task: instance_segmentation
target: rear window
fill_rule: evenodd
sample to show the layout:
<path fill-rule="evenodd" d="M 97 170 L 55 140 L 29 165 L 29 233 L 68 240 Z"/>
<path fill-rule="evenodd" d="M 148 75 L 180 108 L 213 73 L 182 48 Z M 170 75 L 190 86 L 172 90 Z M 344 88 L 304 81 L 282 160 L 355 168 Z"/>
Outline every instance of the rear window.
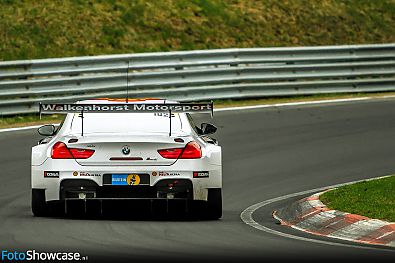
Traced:
<path fill-rule="evenodd" d="M 91 133 L 169 133 L 170 127 L 169 113 L 86 113 L 84 116 L 84 134 Z M 173 112 L 171 120 L 172 133 L 183 133 L 182 128 L 182 124 L 180 114 Z M 78 114 L 74 114 L 73 120 L 71 126 L 72 133 L 80 133 L 82 128 L 81 124 L 81 119 Z"/>

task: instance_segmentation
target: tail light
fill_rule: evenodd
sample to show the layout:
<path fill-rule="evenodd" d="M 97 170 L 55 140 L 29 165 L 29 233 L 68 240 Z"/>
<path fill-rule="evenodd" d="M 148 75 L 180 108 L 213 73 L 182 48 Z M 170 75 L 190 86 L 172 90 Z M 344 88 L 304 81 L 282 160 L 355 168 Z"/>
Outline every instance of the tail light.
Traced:
<path fill-rule="evenodd" d="M 190 142 L 185 146 L 185 147 L 179 158 L 180 159 L 194 159 L 201 158 L 202 154 L 202 152 L 199 144 L 198 144 L 194 141 Z"/>
<path fill-rule="evenodd" d="M 200 148 L 199 144 L 194 141 L 190 141 L 184 148 L 176 148 L 164 149 L 158 150 L 158 152 L 163 158 L 168 159 L 196 159 L 201 158 L 202 154 L 201 148 Z"/>
<path fill-rule="evenodd" d="M 86 159 L 92 156 L 95 151 L 94 150 L 86 149 L 73 148 L 69 148 L 62 142 L 56 142 L 52 148 L 51 155 L 52 159 Z"/>

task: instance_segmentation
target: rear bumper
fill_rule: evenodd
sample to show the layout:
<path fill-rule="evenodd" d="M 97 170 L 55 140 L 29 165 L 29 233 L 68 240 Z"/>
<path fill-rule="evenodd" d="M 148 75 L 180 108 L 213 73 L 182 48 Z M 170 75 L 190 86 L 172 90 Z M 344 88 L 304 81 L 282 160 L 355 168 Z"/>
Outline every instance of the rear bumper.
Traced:
<path fill-rule="evenodd" d="M 133 217 L 149 215 L 156 215 L 160 216 L 173 214 L 176 215 L 194 213 L 200 209 L 198 208 L 204 206 L 205 201 L 195 201 L 184 198 L 171 199 L 161 198 L 110 198 L 102 198 L 72 199 L 67 199 L 47 202 L 50 210 L 53 215 L 75 215 L 79 216 L 84 215 L 96 217 L 97 216 L 104 216 L 115 217 L 119 216 L 124 217 Z"/>
<path fill-rule="evenodd" d="M 147 166 L 140 167 L 132 166 L 120 166 L 116 167 L 100 166 L 81 166 L 73 160 L 59 160 L 47 159 L 43 164 L 31 167 L 32 188 L 39 189 L 45 189 L 45 193 L 46 201 L 52 201 L 65 199 L 62 195 L 62 185 L 66 182 L 74 181 L 76 186 L 93 185 L 96 189 L 96 198 L 159 198 L 164 196 L 158 195 L 158 188 L 168 180 L 190 181 L 191 185 L 191 193 L 188 199 L 206 201 L 209 188 L 222 188 L 222 169 L 221 165 L 211 164 L 208 158 L 203 158 L 199 160 L 187 160 L 179 161 L 175 164 L 171 166 L 159 166 L 161 167 Z M 135 174 L 147 176 L 145 180 L 141 180 L 140 184 L 135 186 L 125 185 L 115 187 L 108 178 L 112 174 Z M 110 196 L 98 194 L 106 188 L 110 188 L 115 194 Z M 207 172 L 208 176 L 202 177 L 196 177 L 196 172 Z M 134 196 L 138 191 L 140 195 Z M 129 192 L 125 196 L 124 192 Z"/>
<path fill-rule="evenodd" d="M 124 200 L 143 199 L 184 199 L 193 200 L 193 183 L 188 179 L 164 179 L 157 182 L 155 186 L 144 185 L 132 186 L 128 185 L 124 186 L 116 185 L 106 185 L 100 186 L 93 181 L 82 179 L 68 179 L 66 180 L 62 180 L 60 186 L 60 200 L 96 199 L 109 200 L 126 199 Z"/>

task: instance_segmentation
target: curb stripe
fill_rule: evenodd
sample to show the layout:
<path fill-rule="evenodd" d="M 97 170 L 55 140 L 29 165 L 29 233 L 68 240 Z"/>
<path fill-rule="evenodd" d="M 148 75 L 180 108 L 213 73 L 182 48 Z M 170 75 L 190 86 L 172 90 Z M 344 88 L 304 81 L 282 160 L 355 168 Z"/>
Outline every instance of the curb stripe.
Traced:
<path fill-rule="evenodd" d="M 363 216 L 329 209 L 319 200 L 319 196 L 324 192 L 321 192 L 297 201 L 285 208 L 273 212 L 273 217 L 281 222 L 281 224 L 307 233 L 346 240 L 377 245 L 384 245 L 395 246 L 395 223 L 389 223 L 381 220 L 373 219 Z"/>
<path fill-rule="evenodd" d="M 341 222 L 344 222 L 344 216 L 336 215 L 338 216 L 333 217 L 333 218 L 323 222 L 322 225 L 323 226 L 319 229 L 317 230 L 323 235 L 328 235 L 334 232 L 342 226 L 340 226 Z"/>
<path fill-rule="evenodd" d="M 359 242 L 351 243 L 347 243 L 337 242 L 334 240 L 322 240 L 315 238 L 307 237 L 303 237 L 298 235 L 282 232 L 261 224 L 254 220 L 253 215 L 256 211 L 274 203 L 299 196 L 316 193 L 322 191 L 327 191 L 335 188 L 360 182 L 369 181 L 383 178 L 387 178 L 393 175 L 385 175 L 387 176 L 382 176 L 366 179 L 357 180 L 328 186 L 320 187 L 312 189 L 284 195 L 262 201 L 251 205 L 242 211 L 240 215 L 240 219 L 247 225 L 252 227 L 256 230 L 265 232 L 265 233 L 289 239 L 333 246 L 347 247 L 351 248 L 355 248 L 367 250 L 377 250 L 390 252 L 395 254 L 395 250 L 391 247 L 395 247 L 395 240 L 388 243 L 386 245 L 378 246 L 374 247 L 366 246 L 366 243 Z M 274 211 L 271 215 L 280 222 L 283 220 L 277 215 L 279 211 Z M 335 211 L 337 213 L 342 214 L 346 214 L 345 212 Z M 325 213 L 334 213 L 335 210 L 332 210 Z"/>
<path fill-rule="evenodd" d="M 317 196 L 310 196 L 310 197 L 303 199 L 307 201 L 319 200 L 319 197 Z"/>
<path fill-rule="evenodd" d="M 376 220 L 359 220 L 355 222 L 350 224 L 336 231 L 329 235 L 327 236 L 331 237 L 342 238 L 348 240 L 355 241 L 359 241 L 358 239 L 363 236 L 367 235 L 375 231 L 376 231 L 383 226 L 384 222 L 379 222 Z M 373 240 L 369 240 L 368 244 L 369 243 L 374 244 L 378 243 Z"/>
<path fill-rule="evenodd" d="M 395 240 L 395 224 L 389 224 L 391 225 L 386 225 L 380 228 L 373 232 L 359 238 L 358 241 L 362 241 L 368 242 L 372 240 L 374 240 L 379 243 L 385 244 Z"/>

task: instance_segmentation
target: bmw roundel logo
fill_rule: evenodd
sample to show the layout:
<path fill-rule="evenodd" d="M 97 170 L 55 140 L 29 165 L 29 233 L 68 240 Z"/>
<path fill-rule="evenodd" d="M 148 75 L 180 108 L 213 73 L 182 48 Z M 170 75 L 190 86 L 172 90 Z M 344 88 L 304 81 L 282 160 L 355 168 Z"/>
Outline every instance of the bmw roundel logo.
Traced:
<path fill-rule="evenodd" d="M 130 149 L 129 146 L 125 145 L 124 147 L 123 145 L 122 152 L 124 155 L 128 155 L 130 153 Z"/>

